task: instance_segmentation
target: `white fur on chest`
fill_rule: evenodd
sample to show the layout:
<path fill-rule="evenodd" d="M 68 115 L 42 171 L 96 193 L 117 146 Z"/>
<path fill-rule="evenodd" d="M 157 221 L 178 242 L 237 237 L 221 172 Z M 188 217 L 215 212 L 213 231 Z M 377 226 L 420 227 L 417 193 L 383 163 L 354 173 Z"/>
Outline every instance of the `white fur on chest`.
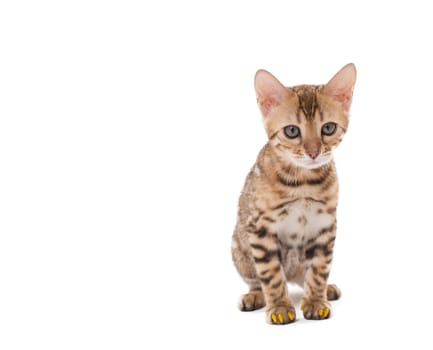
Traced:
<path fill-rule="evenodd" d="M 321 202 L 305 199 L 300 199 L 292 203 L 289 203 L 286 208 L 288 214 L 279 218 L 273 225 L 273 228 L 277 234 L 279 239 L 286 244 L 301 243 L 317 236 L 320 230 L 331 225 L 335 219 L 333 215 L 327 213 L 325 205 Z"/>

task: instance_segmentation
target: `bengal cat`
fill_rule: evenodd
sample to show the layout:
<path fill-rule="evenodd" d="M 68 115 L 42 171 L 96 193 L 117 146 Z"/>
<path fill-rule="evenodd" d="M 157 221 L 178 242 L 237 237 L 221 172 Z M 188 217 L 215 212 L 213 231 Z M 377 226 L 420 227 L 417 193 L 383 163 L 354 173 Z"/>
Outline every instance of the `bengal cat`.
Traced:
<path fill-rule="evenodd" d="M 336 231 L 336 211 L 338 196 L 338 183 L 332 152 L 341 141 L 348 127 L 349 113 L 357 71 L 352 63 L 343 67 L 326 85 L 306 85 L 285 87 L 269 72 L 260 69 L 255 76 L 255 90 L 268 138 L 247 178 L 239 200 L 238 218 L 232 241 L 232 257 L 238 271 L 249 287 L 249 292 L 240 297 L 239 307 L 243 312 L 265 307 L 267 321 L 272 324 L 286 324 L 296 321 L 296 311 L 287 291 L 287 282 L 294 282 L 304 288 L 301 307 L 305 319 L 325 320 L 331 316 L 330 300 L 338 299 L 342 292 L 334 285 L 328 283 Z"/>

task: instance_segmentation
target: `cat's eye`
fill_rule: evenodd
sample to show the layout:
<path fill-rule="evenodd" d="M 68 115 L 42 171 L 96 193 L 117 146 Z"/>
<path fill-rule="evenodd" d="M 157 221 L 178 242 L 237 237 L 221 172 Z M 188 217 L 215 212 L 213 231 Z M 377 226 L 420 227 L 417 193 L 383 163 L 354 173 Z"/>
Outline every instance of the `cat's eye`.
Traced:
<path fill-rule="evenodd" d="M 325 123 L 322 127 L 322 131 L 321 129 L 323 135 L 330 136 L 334 134 L 337 128 L 337 127 L 336 123 L 332 122 L 327 122 L 329 123 Z"/>
<path fill-rule="evenodd" d="M 294 139 L 301 135 L 299 127 L 293 125 L 289 125 L 289 126 L 284 127 L 284 134 L 290 139 Z"/>

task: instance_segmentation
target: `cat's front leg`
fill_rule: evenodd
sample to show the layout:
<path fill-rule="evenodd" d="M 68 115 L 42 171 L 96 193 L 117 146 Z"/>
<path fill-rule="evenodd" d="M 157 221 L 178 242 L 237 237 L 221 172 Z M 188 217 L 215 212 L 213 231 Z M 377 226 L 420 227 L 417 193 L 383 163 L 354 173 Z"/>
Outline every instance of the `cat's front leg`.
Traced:
<path fill-rule="evenodd" d="M 249 234 L 249 238 L 252 256 L 253 257 L 257 276 L 260 281 L 266 304 L 267 321 L 272 324 L 285 324 L 293 322 L 296 317 L 295 309 L 288 295 L 286 280 L 281 267 L 279 246 L 276 234 L 271 233 L 266 228 L 262 227 Z"/>
<path fill-rule="evenodd" d="M 335 285 L 328 285 L 327 282 L 330 271 L 335 237 L 336 228 L 334 224 L 319 236 L 311 246 L 307 248 L 305 255 L 307 260 L 308 266 L 305 277 L 304 288 L 304 294 L 302 299 L 301 308 L 304 314 L 304 318 L 318 320 L 330 318 L 331 312 L 331 304 L 327 301 L 336 299 L 340 296 L 340 292 Z"/>

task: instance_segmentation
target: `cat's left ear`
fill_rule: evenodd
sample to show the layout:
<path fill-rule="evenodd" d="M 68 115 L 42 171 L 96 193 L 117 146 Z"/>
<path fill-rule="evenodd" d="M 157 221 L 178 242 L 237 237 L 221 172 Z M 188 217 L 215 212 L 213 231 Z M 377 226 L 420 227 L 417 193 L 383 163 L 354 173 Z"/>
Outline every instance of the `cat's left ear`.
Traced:
<path fill-rule="evenodd" d="M 256 94 L 258 104 L 263 116 L 266 118 L 274 108 L 280 106 L 283 101 L 287 98 L 288 94 L 287 90 L 272 74 L 264 70 L 258 70 L 255 76 L 254 83 Z"/>
<path fill-rule="evenodd" d="M 353 92 L 354 87 L 356 79 L 356 69 L 354 64 L 350 63 L 345 66 L 337 73 L 334 76 L 325 86 L 325 92 L 333 99 L 340 104 L 345 111 L 348 112 L 351 104 Z"/>

